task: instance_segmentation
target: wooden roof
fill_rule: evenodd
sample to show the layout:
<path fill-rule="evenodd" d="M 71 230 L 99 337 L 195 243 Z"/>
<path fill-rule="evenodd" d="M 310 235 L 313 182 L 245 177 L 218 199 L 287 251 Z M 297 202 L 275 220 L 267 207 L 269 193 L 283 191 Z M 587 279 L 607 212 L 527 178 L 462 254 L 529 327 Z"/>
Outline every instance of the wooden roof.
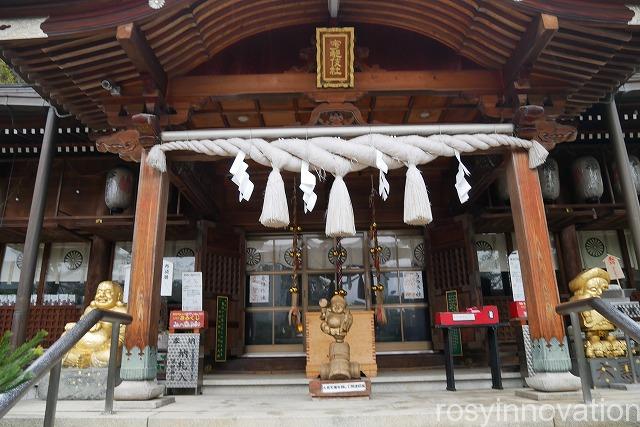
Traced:
<path fill-rule="evenodd" d="M 126 126 L 128 116 L 162 105 L 166 116 L 163 124 L 190 127 L 258 126 L 304 124 L 321 99 L 314 95 L 313 77 L 302 72 L 263 76 L 229 75 L 222 76 L 194 75 L 194 71 L 221 56 L 227 49 L 261 34 L 300 27 L 299 37 L 313 37 L 305 29 L 330 24 L 325 0 L 282 1 L 278 0 L 167 0 L 165 7 L 156 11 L 149 8 L 146 0 L 93 1 L 28 1 L 5 10 L 5 16 L 42 16 L 44 11 L 51 15 L 41 26 L 48 38 L 0 41 L 3 55 L 40 94 L 75 115 L 81 122 L 92 127 Z M 576 116 L 611 93 L 631 76 L 640 59 L 639 31 L 631 8 L 618 1 L 572 1 L 448 0 L 430 1 L 408 0 L 342 0 L 337 24 L 356 25 L 356 45 L 359 26 L 390 27 L 441 43 L 453 53 L 476 65 L 477 69 L 435 73 L 425 70 L 408 75 L 398 70 L 369 70 L 356 77 L 356 91 L 343 100 L 357 105 L 366 122 L 411 123 L 430 121 L 500 120 L 510 116 L 509 97 L 529 98 L 527 102 L 547 105 L 555 116 Z M 112 96 L 101 87 L 101 80 L 108 79 L 123 87 L 121 96 Z M 441 114 L 453 101 L 453 107 L 474 112 Z M 466 84 L 448 91 L 446 77 Z M 269 105 L 269 93 L 281 96 Z M 242 123 L 236 120 L 239 115 L 249 118 Z M 436 103 L 434 115 L 428 110 Z M 381 117 L 377 109 L 386 111 Z"/>

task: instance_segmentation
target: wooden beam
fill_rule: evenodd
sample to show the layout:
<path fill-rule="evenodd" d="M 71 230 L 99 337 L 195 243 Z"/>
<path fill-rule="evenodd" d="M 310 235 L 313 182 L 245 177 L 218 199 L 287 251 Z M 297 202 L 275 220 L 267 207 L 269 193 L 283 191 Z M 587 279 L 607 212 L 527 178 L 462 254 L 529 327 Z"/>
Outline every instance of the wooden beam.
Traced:
<path fill-rule="evenodd" d="M 138 26 L 132 23 L 117 26 L 116 37 L 122 48 L 136 68 L 143 76 L 147 75 L 151 80 L 155 88 L 162 97 L 166 93 L 167 83 L 167 76 L 161 64 Z"/>
<path fill-rule="evenodd" d="M 558 20 L 556 16 L 546 14 L 542 13 L 537 15 L 530 23 L 515 49 L 513 55 L 504 67 L 504 79 L 506 87 L 512 86 L 513 82 L 517 80 L 520 73 L 526 65 L 533 64 L 544 49 L 559 29 Z"/>
<path fill-rule="evenodd" d="M 434 70 L 430 71 L 405 71 L 391 72 L 379 71 L 355 73 L 355 92 L 387 93 L 455 93 L 494 94 L 502 92 L 502 81 L 498 71 L 475 70 L 452 71 L 448 70 Z M 277 74 L 263 74 L 188 76 L 173 78 L 169 83 L 167 99 L 170 104 L 176 101 L 195 101 L 207 97 L 223 97 L 249 95 L 282 94 L 304 94 L 317 92 L 315 73 L 279 73 Z"/>

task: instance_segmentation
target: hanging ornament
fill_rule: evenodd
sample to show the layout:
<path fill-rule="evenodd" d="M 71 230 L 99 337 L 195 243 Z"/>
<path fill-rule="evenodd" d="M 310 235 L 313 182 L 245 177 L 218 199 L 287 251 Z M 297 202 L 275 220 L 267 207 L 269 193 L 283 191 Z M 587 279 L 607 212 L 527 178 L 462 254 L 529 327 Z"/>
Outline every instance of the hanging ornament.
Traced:
<path fill-rule="evenodd" d="M 239 192 L 239 201 L 245 200 L 249 201 L 255 185 L 250 180 L 248 172 L 247 174 L 248 165 L 244 160 L 246 156 L 243 151 L 239 150 L 229 171 L 232 175 L 231 181 L 238 186 Z"/>
<path fill-rule="evenodd" d="M 331 250 L 330 255 L 329 253 L 331 259 L 332 257 L 335 261 L 336 279 L 335 286 L 334 295 L 339 295 L 345 297 L 347 294 L 346 290 L 343 289 L 342 282 L 343 268 L 343 264 L 346 259 L 347 254 L 345 249 L 341 244 L 341 237 L 335 237 L 335 246 Z"/>
<path fill-rule="evenodd" d="M 307 213 L 312 211 L 315 206 L 317 200 L 317 196 L 314 192 L 316 181 L 314 174 L 309 171 L 309 163 L 305 161 L 301 161 L 301 182 L 299 188 L 303 191 L 304 212 Z"/>
<path fill-rule="evenodd" d="M 301 314 L 298 306 L 299 302 L 298 272 L 302 266 L 302 252 L 299 243 L 300 232 L 303 230 L 298 226 L 297 217 L 297 205 L 296 182 L 294 177 L 292 203 L 293 215 L 293 223 L 289 230 L 292 231 L 292 245 L 289 253 L 293 270 L 291 277 L 292 286 L 288 289 L 291 295 L 291 306 L 288 315 L 288 321 L 289 325 L 294 327 L 297 333 L 303 332 L 303 326 L 301 320 Z"/>
<path fill-rule="evenodd" d="M 388 173 L 388 165 L 384 161 L 383 155 L 380 151 L 376 149 L 376 166 L 379 170 L 379 187 L 378 191 L 381 198 L 386 201 L 389 195 L 390 189 L 390 185 L 386 178 L 386 173 Z"/>
<path fill-rule="evenodd" d="M 369 202 L 372 214 L 371 215 L 371 225 L 369 231 L 369 238 L 373 245 L 370 249 L 370 251 L 375 271 L 374 278 L 374 283 L 372 286 L 372 290 L 374 293 L 376 302 L 375 307 L 374 314 L 376 321 L 379 325 L 385 325 L 387 322 L 386 312 L 384 306 L 384 285 L 382 284 L 381 277 L 380 266 L 383 249 L 378 240 L 377 226 L 375 216 L 375 191 L 373 183 L 373 175 L 371 178 L 372 187 Z"/>
<path fill-rule="evenodd" d="M 464 165 L 461 160 L 460 153 L 457 151 L 455 151 L 455 155 L 457 160 L 459 164 L 458 171 L 456 175 L 456 182 L 455 186 L 461 203 L 465 203 L 469 198 L 469 193 L 471 189 L 471 186 L 466 179 L 466 176 L 470 176 L 470 172 Z"/>

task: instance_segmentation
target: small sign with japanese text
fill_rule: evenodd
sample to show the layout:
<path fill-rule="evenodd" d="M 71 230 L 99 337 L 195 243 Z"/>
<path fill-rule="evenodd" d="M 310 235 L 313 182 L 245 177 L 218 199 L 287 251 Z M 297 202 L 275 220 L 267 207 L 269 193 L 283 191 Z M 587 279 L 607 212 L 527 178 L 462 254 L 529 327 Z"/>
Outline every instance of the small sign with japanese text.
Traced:
<path fill-rule="evenodd" d="M 620 262 L 619 258 L 612 255 L 608 254 L 603 260 L 607 271 L 609 274 L 611 280 L 617 280 L 625 278 Z"/>
<path fill-rule="evenodd" d="M 169 388 L 198 388 L 199 361 L 199 357 L 200 335 L 192 333 L 180 333 L 178 334 L 169 334 L 166 367 L 166 386 Z"/>

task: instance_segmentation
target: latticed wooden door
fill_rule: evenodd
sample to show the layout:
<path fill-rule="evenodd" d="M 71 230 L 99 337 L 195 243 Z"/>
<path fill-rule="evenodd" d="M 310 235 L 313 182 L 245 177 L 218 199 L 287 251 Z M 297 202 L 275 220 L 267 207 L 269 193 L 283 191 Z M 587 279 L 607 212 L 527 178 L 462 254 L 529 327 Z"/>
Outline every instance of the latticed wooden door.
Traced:
<path fill-rule="evenodd" d="M 426 256 L 429 261 L 427 265 L 429 302 L 430 302 L 432 317 L 436 312 L 447 311 L 446 291 L 457 290 L 459 312 L 469 307 L 482 305 L 482 296 L 477 261 L 472 239 L 473 235 L 468 217 L 464 216 L 454 220 L 439 222 L 432 228 L 428 229 L 427 238 L 428 248 Z M 461 329 L 463 347 L 474 348 L 480 348 L 483 344 L 481 340 L 484 334 L 480 331 L 476 333 L 474 329 Z M 433 342 L 434 348 L 439 350 L 443 348 L 442 331 L 433 329 Z"/>
<path fill-rule="evenodd" d="M 215 345 L 216 335 L 216 297 L 221 296 L 229 297 L 229 304 L 227 320 L 227 354 L 231 356 L 241 355 L 244 350 L 244 313 L 243 309 L 245 274 L 245 241 L 243 233 L 228 227 L 206 225 L 201 226 L 200 241 L 196 268 L 203 272 L 204 309 L 208 312 L 209 322 L 205 343 L 207 352 L 212 352 Z"/>

